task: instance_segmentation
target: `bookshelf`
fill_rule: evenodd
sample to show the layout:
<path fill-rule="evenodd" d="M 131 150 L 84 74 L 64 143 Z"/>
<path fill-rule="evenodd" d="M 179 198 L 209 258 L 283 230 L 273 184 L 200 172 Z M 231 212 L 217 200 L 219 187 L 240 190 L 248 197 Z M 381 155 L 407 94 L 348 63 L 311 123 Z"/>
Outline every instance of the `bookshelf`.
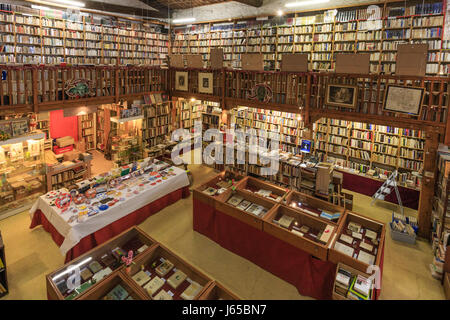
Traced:
<path fill-rule="evenodd" d="M 130 22 L 118 25 L 103 25 L 93 23 L 89 17 L 79 15 L 77 22 L 59 18 L 50 18 L 42 15 L 44 11 L 35 10 L 33 14 L 21 13 L 21 7 L 12 5 L 11 11 L 0 11 L 0 28 L 2 44 L 0 48 L 0 63 L 41 64 L 59 64 L 64 62 L 69 64 L 122 65 L 132 64 L 137 65 L 141 64 L 159 66 L 165 64 L 164 60 L 168 53 L 168 31 L 159 25 L 145 24 Z M 31 10 L 27 8 L 27 13 Z"/>
<path fill-rule="evenodd" d="M 106 147 L 107 142 L 107 138 L 106 133 L 107 133 L 105 112 L 106 112 L 104 107 L 100 105 L 97 109 L 96 116 L 96 149 L 102 152 L 104 152 Z"/>
<path fill-rule="evenodd" d="M 429 47 L 427 70 L 427 75 L 448 75 L 450 63 L 449 41 L 443 41 L 444 12 L 441 1 L 410 1 L 405 5 L 405 1 L 395 1 L 380 5 L 381 16 L 376 20 L 368 21 L 367 5 L 351 8 L 339 8 L 336 16 L 329 10 L 310 12 L 299 12 L 281 17 L 272 17 L 267 20 L 250 19 L 243 21 L 208 23 L 192 25 L 187 28 L 177 27 L 173 30 L 171 37 L 172 54 L 203 54 L 204 62 L 208 61 L 210 48 L 223 48 L 225 65 L 235 68 L 241 68 L 239 59 L 242 53 L 260 53 L 264 55 L 264 66 L 266 70 L 279 70 L 283 53 L 305 53 L 309 54 L 310 69 L 315 71 L 334 70 L 335 53 L 370 53 L 370 69 L 373 74 L 383 72 L 389 74 L 395 72 L 395 62 L 398 43 L 428 43 Z"/>
<path fill-rule="evenodd" d="M 88 179 L 91 175 L 91 165 L 90 161 L 78 161 L 74 162 L 65 162 L 47 167 L 46 179 L 47 183 L 47 192 L 53 190 L 57 190 L 63 188 L 67 188 L 73 185 L 78 182 Z"/>
<path fill-rule="evenodd" d="M 321 161 L 328 161 L 340 167 L 351 169 L 370 176 L 380 176 L 383 180 L 395 170 L 399 170 L 399 184 L 410 188 L 419 189 L 421 185 L 419 176 L 412 172 L 420 172 L 423 167 L 423 162 L 425 142 L 425 137 L 423 132 L 415 130 L 405 129 L 332 119 L 322 118 L 313 125 L 314 137 L 314 151 Z"/>
<path fill-rule="evenodd" d="M 450 208 L 449 204 L 450 184 L 448 183 L 450 168 L 450 154 L 446 148 L 442 146 L 440 146 L 437 159 L 437 175 L 435 191 L 433 199 L 433 203 L 431 219 L 432 227 L 432 246 L 434 257 L 431 265 L 430 266 L 432 276 L 442 281 L 445 272 L 444 267 L 447 251 L 448 238 L 450 234 Z"/>
<path fill-rule="evenodd" d="M 142 129 L 142 134 L 144 143 L 144 147 L 150 148 L 162 143 L 167 140 L 167 137 L 171 135 L 172 129 L 172 117 L 170 113 L 170 102 L 164 102 L 164 103 L 148 105 L 144 106 L 144 117 Z"/>
<path fill-rule="evenodd" d="M 8 294 L 9 290 L 7 275 L 7 267 L 5 255 L 5 248 L 2 236 L 0 231 L 0 298 Z"/>
<path fill-rule="evenodd" d="M 79 139 L 84 141 L 86 151 L 95 150 L 97 145 L 96 140 L 97 142 L 96 119 L 96 113 L 90 113 L 90 114 L 78 116 L 78 123 Z"/>

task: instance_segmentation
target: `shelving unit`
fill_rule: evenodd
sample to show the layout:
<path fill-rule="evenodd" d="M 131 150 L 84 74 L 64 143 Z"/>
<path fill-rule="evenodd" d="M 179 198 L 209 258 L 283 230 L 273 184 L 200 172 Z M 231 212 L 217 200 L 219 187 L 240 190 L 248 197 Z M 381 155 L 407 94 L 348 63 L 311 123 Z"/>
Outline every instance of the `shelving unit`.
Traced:
<path fill-rule="evenodd" d="M 33 15 L 19 13 L 21 6 L 13 6 L 13 11 L 0 11 L 0 25 L 1 39 L 3 43 L 0 47 L 0 63 L 49 64 L 59 64 L 65 62 L 71 64 L 100 64 L 125 65 L 129 64 L 162 65 L 168 53 L 168 37 L 167 30 L 160 25 L 142 24 L 129 22 L 124 25 L 113 26 L 93 24 L 84 16 L 80 16 L 79 21 L 72 21 L 56 18 L 50 18 L 39 15 L 39 10 Z"/>
<path fill-rule="evenodd" d="M 144 106 L 144 117 L 142 131 L 143 140 L 147 148 L 150 148 L 162 143 L 167 140 L 167 137 L 171 135 L 172 129 L 172 118 L 170 112 L 170 102 L 160 103 L 161 104 L 148 105 Z"/>
<path fill-rule="evenodd" d="M 395 170 L 399 170 L 399 184 L 405 186 L 416 189 L 420 189 L 420 177 L 411 173 L 422 171 L 423 164 L 425 138 L 422 132 L 416 130 L 402 129 L 386 126 L 374 125 L 324 118 L 314 124 L 314 151 L 321 161 L 328 161 L 340 167 L 353 169 L 367 175 L 381 175 L 388 176 Z"/>
<path fill-rule="evenodd" d="M 0 298 L 8 294 L 9 290 L 7 275 L 7 267 L 5 253 L 5 248 L 2 236 L 0 231 Z"/>
<path fill-rule="evenodd" d="M 85 142 L 86 151 L 95 150 L 97 145 L 97 135 L 96 124 L 97 126 L 96 119 L 96 113 L 90 113 L 90 114 L 78 116 L 78 121 L 79 139 Z"/>
<path fill-rule="evenodd" d="M 62 188 L 66 188 L 76 183 L 87 179 L 91 177 L 91 165 L 90 161 L 85 161 L 83 162 L 79 161 L 75 163 L 66 162 L 52 166 L 47 166 L 46 181 L 47 179 L 47 192 L 53 190 L 57 190 Z"/>
<path fill-rule="evenodd" d="M 282 17 L 276 17 L 263 21 L 254 20 L 199 24 L 187 28 L 177 27 L 173 29 L 171 45 L 173 54 L 202 54 L 205 64 L 209 59 L 210 48 L 224 48 L 224 62 L 230 67 L 240 68 L 240 57 L 242 53 L 260 53 L 264 55 L 264 67 L 268 70 L 279 70 L 283 53 L 308 53 L 311 71 L 334 70 L 335 53 L 370 53 L 370 70 L 374 73 L 384 72 L 388 74 L 394 72 L 397 47 L 398 43 L 428 43 L 429 47 L 427 71 L 429 75 L 445 75 L 449 73 L 450 60 L 449 43 L 442 38 L 444 13 L 442 7 L 442 2 L 436 1 L 423 1 L 409 1 L 405 8 L 405 1 L 394 1 L 380 5 L 381 17 L 377 20 L 368 20 L 367 6 L 339 9 L 335 17 L 332 11 L 316 11 L 316 13 L 300 12 Z"/>

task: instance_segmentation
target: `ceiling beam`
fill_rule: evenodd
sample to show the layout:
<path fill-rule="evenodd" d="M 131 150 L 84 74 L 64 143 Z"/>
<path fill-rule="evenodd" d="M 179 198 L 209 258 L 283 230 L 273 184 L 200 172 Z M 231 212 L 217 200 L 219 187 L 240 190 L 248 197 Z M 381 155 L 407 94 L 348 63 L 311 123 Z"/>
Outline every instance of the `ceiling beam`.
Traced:
<path fill-rule="evenodd" d="M 256 7 L 261 7 L 263 3 L 263 0 L 234 0 L 237 2 L 251 6 Z"/>
<path fill-rule="evenodd" d="M 91 1 L 87 0 L 89 1 L 84 1 L 86 9 L 98 10 L 117 13 L 140 16 L 158 18 L 167 18 L 168 16 L 167 11 L 161 10 L 156 11 L 154 10 L 147 10 L 128 6 L 102 3 L 102 2 Z"/>

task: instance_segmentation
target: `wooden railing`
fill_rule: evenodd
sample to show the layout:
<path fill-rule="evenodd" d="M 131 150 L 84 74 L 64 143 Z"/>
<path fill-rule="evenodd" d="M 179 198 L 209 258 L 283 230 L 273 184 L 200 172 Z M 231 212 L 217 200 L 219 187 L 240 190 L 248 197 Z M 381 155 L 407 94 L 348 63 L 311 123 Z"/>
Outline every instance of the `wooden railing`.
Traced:
<path fill-rule="evenodd" d="M 156 67 L 134 66 L 127 67 L 99 66 L 0 66 L 0 71 L 6 71 L 6 78 L 0 87 L 0 109 L 25 109 L 31 111 L 43 110 L 77 104 L 87 104 L 117 102 L 121 99 L 132 98 L 149 92 L 168 92 L 173 96 L 189 97 L 222 102 L 227 109 L 237 105 L 248 105 L 262 108 L 304 113 L 306 122 L 324 116 L 353 120 L 362 119 L 376 123 L 388 123 L 393 120 L 393 125 L 417 126 L 417 124 L 437 126 L 441 132 L 448 122 L 450 93 L 450 77 L 410 77 L 386 75 L 364 75 L 325 73 L 312 73 L 263 72 L 231 70 L 183 69 L 161 69 Z M 385 92 L 388 84 L 394 84 L 425 88 L 425 96 L 419 116 L 401 115 L 383 110 Z M 330 84 L 358 86 L 358 98 L 354 108 L 347 108 L 331 106 L 325 102 L 327 87 Z M 75 98 L 69 97 L 66 92 L 66 85 L 76 79 L 88 80 L 92 87 L 91 95 Z M 262 84 L 268 85 L 272 94 L 269 102 L 261 102 L 251 97 L 253 88 Z M 199 73 L 213 73 L 212 93 L 202 93 L 199 89 Z M 179 72 L 187 72 L 187 90 L 177 90 L 176 80 Z"/>
<path fill-rule="evenodd" d="M 88 104 L 117 101 L 120 99 L 152 92 L 163 92 L 168 91 L 168 70 L 152 67 L 123 67 L 99 66 L 0 66 L 0 70 L 5 77 L 0 86 L 0 109 L 22 109 L 32 111 L 54 108 L 56 106 L 62 108 L 66 105 L 84 103 Z M 67 85 L 78 79 L 85 80 L 90 87 L 89 94 L 82 97 L 71 97 L 66 93 Z"/>

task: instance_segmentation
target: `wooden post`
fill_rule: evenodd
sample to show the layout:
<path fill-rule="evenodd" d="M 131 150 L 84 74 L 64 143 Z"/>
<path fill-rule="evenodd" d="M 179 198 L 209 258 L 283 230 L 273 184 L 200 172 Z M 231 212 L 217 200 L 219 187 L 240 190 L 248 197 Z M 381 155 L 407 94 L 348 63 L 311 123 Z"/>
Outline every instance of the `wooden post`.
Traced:
<path fill-rule="evenodd" d="M 31 69 L 32 75 L 32 85 L 33 105 L 33 112 L 36 113 L 38 112 L 38 91 L 39 93 L 38 86 L 38 81 L 37 68 L 33 68 Z M 42 93 L 44 96 L 44 90 L 45 88 L 42 89 Z M 43 86 L 46 84 L 43 82 L 40 84 Z"/>
<path fill-rule="evenodd" d="M 422 185 L 420 195 L 418 213 L 419 236 L 428 239 L 430 238 L 431 224 L 431 218 L 435 185 L 437 152 L 439 141 L 439 135 L 437 129 L 427 129 L 425 133 L 425 142 L 424 157 L 423 172 Z"/>
<path fill-rule="evenodd" d="M 119 69 L 117 66 L 114 70 L 115 78 L 115 102 L 116 104 L 119 103 L 120 88 L 119 87 Z"/>

